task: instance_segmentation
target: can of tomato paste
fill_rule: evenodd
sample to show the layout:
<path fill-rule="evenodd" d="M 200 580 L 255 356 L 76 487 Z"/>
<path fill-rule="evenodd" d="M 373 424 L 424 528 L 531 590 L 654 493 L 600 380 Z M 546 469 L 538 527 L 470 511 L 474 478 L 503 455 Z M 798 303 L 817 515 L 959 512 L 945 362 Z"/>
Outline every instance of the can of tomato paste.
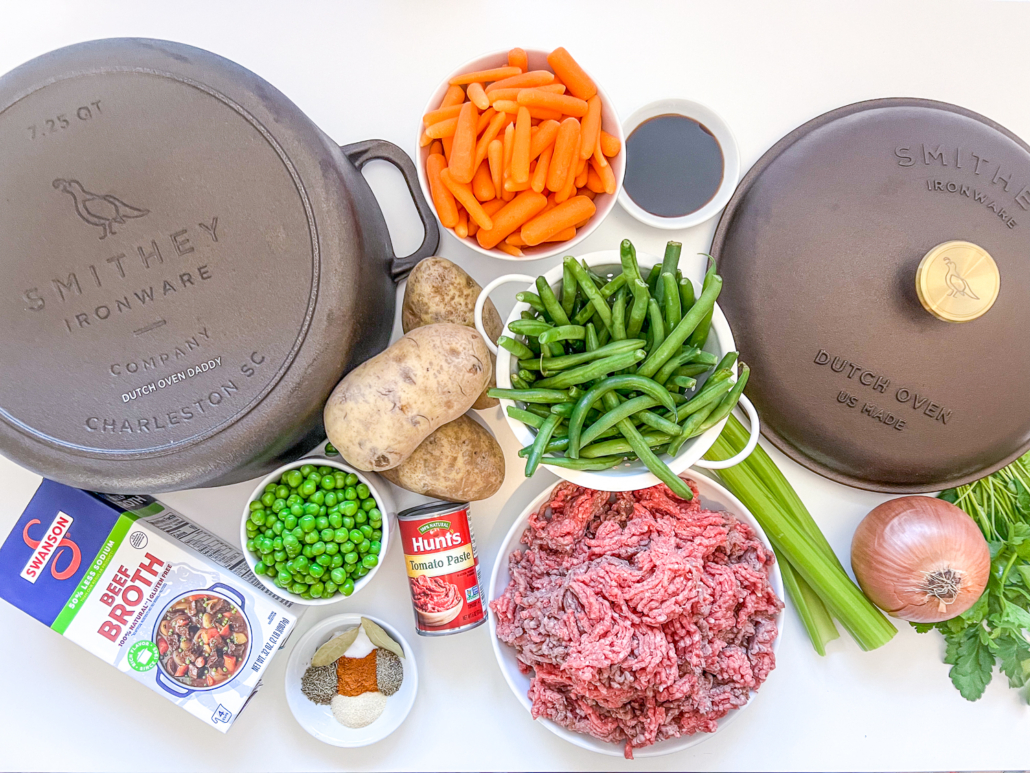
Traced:
<path fill-rule="evenodd" d="M 418 634 L 425 636 L 439 636 L 457 633 L 479 626 L 486 621 L 486 610 L 482 601 L 480 568 L 469 513 L 469 504 L 438 502 L 407 509 L 397 516 Z"/>

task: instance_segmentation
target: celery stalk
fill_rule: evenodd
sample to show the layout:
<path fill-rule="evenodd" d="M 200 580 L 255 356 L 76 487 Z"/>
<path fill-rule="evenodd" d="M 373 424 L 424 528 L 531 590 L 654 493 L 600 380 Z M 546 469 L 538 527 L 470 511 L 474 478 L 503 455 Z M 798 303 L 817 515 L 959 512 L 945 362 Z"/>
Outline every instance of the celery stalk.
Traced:
<path fill-rule="evenodd" d="M 759 521 L 776 550 L 808 584 L 864 651 L 874 649 L 887 643 L 897 632 L 894 627 L 849 578 L 835 559 L 830 559 L 800 524 L 808 513 L 790 512 L 790 508 L 769 494 L 759 475 L 747 460 L 737 466 L 718 471 L 719 476 Z M 738 451 L 725 437 L 720 436 L 705 457 L 712 460 L 727 460 Z"/>
<path fill-rule="evenodd" d="M 797 574 L 786 559 L 779 562 L 784 584 L 811 640 L 814 648 L 819 655 L 825 656 L 825 644 L 840 637 L 839 633 L 828 610 L 819 597 L 803 579 Z"/>

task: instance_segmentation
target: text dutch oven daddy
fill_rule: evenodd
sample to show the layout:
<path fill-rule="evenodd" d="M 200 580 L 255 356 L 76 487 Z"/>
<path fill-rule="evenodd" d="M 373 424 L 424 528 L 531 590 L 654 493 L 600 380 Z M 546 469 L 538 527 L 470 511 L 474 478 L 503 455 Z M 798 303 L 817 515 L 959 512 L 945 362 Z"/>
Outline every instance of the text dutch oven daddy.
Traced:
<path fill-rule="evenodd" d="M 823 349 L 819 349 L 814 359 L 815 364 L 821 366 L 829 366 L 830 370 L 884 395 L 890 386 L 891 380 L 844 358 L 833 356 Z M 953 411 L 934 401 L 928 396 L 904 387 L 899 387 L 893 393 L 897 401 L 935 421 L 946 425 L 950 420 Z M 903 430 L 908 422 L 889 411 L 872 403 L 865 402 L 862 407 L 862 413 L 898 430 Z M 859 397 L 842 390 L 837 397 L 837 401 L 853 408 L 858 406 Z"/>
<path fill-rule="evenodd" d="M 185 380 L 190 379 L 221 366 L 221 360 L 220 356 L 177 372 L 122 394 L 123 404 L 155 392 L 159 389 L 163 389 Z"/>

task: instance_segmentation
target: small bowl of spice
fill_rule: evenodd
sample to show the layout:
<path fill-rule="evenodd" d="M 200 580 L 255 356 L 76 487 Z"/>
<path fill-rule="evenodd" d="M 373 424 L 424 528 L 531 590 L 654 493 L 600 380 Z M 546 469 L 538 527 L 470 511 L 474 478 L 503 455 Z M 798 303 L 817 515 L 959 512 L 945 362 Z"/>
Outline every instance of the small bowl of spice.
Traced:
<path fill-rule="evenodd" d="M 417 667 L 411 649 L 395 628 L 377 618 L 355 614 L 341 614 L 324 619 L 303 636 L 292 651 L 286 670 L 286 696 L 292 713 L 302 727 L 318 740 L 339 747 L 358 747 L 373 744 L 386 737 L 402 724 L 414 704 L 418 683 Z"/>

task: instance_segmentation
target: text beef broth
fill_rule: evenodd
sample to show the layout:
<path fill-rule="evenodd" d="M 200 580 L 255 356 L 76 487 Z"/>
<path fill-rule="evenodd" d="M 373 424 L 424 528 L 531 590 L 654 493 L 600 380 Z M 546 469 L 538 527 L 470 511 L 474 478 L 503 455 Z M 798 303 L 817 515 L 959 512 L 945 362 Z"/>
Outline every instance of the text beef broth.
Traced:
<path fill-rule="evenodd" d="M 224 733 L 257 689 L 270 660 L 291 632 L 297 618 L 289 603 L 270 596 L 252 576 L 240 551 L 149 496 L 95 495 L 44 479 L 0 550 L 0 596 L 87 650 Z"/>

